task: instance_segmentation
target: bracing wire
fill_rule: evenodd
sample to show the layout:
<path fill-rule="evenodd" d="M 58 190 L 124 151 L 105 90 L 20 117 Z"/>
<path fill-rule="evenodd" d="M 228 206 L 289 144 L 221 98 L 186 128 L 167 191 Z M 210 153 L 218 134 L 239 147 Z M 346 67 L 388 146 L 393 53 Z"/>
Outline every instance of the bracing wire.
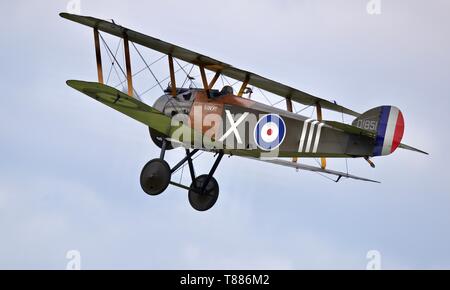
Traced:
<path fill-rule="evenodd" d="M 201 152 L 196 156 L 193 158 L 192 159 L 193 162 L 195 160 L 204 154 L 206 152 L 204 151 Z M 175 174 L 187 166 L 186 162 L 182 167 L 176 170 L 173 174 Z"/>
<path fill-rule="evenodd" d="M 155 84 L 155 85 L 148 89 L 143 92 L 142 95 L 144 95 L 159 85 L 157 84 Z M 161 83 L 165 82 L 165 81 L 170 79 L 170 76 L 167 77 L 161 80 Z M 174 72 L 177 73 L 182 70 L 180 69 L 179 69 Z M 189 65 L 187 63 L 185 66 L 182 67 L 185 68 Z"/>
<path fill-rule="evenodd" d="M 153 77 L 156 81 L 159 86 L 164 93 L 164 90 L 161 84 L 156 76 L 151 69 L 148 63 L 147 63 L 142 55 L 134 43 L 132 43 L 133 46 L 140 57 Z"/>
<path fill-rule="evenodd" d="M 117 60 L 117 59 L 114 55 L 112 51 L 104 39 L 102 35 L 102 34 L 99 33 L 101 39 L 104 45 L 107 49 L 107 50 L 112 57 L 113 58 L 115 62 L 119 67 L 122 72 L 126 79 L 127 75 L 120 64 Z M 134 93 L 137 98 L 137 99 L 141 100 L 137 91 L 133 88 Z M 125 89 L 123 85 L 122 84 L 123 89 Z M 120 76 L 119 79 L 120 81 Z M 111 60 L 112 62 L 112 59 Z"/>
<path fill-rule="evenodd" d="M 107 79 L 106 84 L 108 84 L 115 64 L 115 62 L 111 60 L 111 65 L 108 75 Z M 119 40 L 115 53 L 115 57 L 117 57 L 118 52 L 120 48 L 121 42 L 122 44 L 122 39 L 119 39 Z M 116 72 L 117 74 L 117 69 Z M 119 80 L 120 82 L 120 77 Z M 108 55 L 109 57 L 109 54 Z"/>
<path fill-rule="evenodd" d="M 263 96 L 271 106 L 274 106 L 274 104 L 272 104 L 272 103 L 269 99 L 263 92 L 260 88 L 257 88 L 258 90 L 261 94 L 262 96 L 263 94 Z"/>
<path fill-rule="evenodd" d="M 138 75 L 144 71 L 147 70 L 147 66 L 145 66 L 139 70 L 132 75 L 134 77 Z M 166 57 L 165 55 L 162 56 L 158 58 L 158 59 L 154 61 L 149 64 L 150 67 L 155 64 L 162 60 L 162 59 Z M 116 87 L 127 81 L 125 80 L 120 83 L 115 85 L 114 87 Z"/>
<path fill-rule="evenodd" d="M 190 75 L 195 65 L 193 64 L 191 67 L 191 68 L 188 73 L 182 85 L 182 89 L 188 80 L 192 81 L 191 82 L 191 85 L 195 85 L 193 86 L 196 87 L 194 82 L 190 79 Z"/>
<path fill-rule="evenodd" d="M 182 69 L 185 74 L 186 74 L 188 80 L 189 79 L 191 83 L 191 86 L 192 84 L 195 88 L 196 86 L 192 80 L 190 76 L 190 72 L 188 73 L 180 64 L 176 58 L 174 58 L 174 59 L 178 66 Z M 184 82 L 183 84 L 182 88 L 184 86 Z M 193 68 L 194 67 L 192 67 L 191 72 Z"/>

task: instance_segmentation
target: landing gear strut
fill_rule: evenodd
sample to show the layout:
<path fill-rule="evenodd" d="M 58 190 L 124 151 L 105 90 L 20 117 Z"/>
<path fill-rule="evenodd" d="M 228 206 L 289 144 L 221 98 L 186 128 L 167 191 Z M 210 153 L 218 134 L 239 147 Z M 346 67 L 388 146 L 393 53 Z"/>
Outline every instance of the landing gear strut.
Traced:
<path fill-rule="evenodd" d="M 192 158 L 199 150 L 192 150 L 186 149 L 186 157 L 171 169 L 169 165 L 164 159 L 166 150 L 173 149 L 167 141 L 163 139 L 160 145 L 161 149 L 160 158 L 154 159 L 147 163 L 141 172 L 140 181 L 142 189 L 148 194 L 152 196 L 158 195 L 165 191 L 170 184 L 187 190 L 190 205 L 197 211 L 206 211 L 212 208 L 217 201 L 219 194 L 219 186 L 217 181 L 213 176 L 223 157 L 224 153 L 220 151 L 209 173 L 196 177 Z M 190 187 L 171 181 L 172 174 L 182 167 L 187 161 L 192 182 Z"/>

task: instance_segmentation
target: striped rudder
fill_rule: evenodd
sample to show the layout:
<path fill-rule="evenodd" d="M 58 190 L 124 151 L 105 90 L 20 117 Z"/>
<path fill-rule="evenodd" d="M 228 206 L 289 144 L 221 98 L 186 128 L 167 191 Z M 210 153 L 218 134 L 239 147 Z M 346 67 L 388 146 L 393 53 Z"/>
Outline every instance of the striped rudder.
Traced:
<path fill-rule="evenodd" d="M 388 155 L 394 152 L 399 146 L 403 137 L 404 131 L 404 120 L 403 115 L 399 109 L 393 106 L 383 106 L 371 110 L 363 114 L 353 122 L 353 126 L 355 126 L 365 130 L 372 131 L 375 135 L 375 139 L 373 151 L 373 156 L 381 156 Z"/>

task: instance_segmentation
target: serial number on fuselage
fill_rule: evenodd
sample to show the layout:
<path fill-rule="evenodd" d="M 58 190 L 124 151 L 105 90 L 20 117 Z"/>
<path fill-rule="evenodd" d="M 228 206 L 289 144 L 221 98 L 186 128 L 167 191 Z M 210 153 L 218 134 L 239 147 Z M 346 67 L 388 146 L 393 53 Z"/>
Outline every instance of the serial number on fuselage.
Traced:
<path fill-rule="evenodd" d="M 374 120 L 358 120 L 356 126 L 361 129 L 373 131 L 376 131 L 378 127 L 378 122 Z"/>

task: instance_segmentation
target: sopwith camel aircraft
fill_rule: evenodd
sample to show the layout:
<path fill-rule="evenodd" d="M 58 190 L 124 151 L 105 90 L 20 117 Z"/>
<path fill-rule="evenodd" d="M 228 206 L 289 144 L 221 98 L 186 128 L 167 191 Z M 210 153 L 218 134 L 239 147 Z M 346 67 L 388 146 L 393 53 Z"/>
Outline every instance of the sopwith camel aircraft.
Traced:
<path fill-rule="evenodd" d="M 369 110 L 362 114 L 327 100 L 312 95 L 245 70 L 239 69 L 206 56 L 140 33 L 108 21 L 77 15 L 62 13 L 61 17 L 93 28 L 98 74 L 98 82 L 72 80 L 66 81 L 69 86 L 118 111 L 148 126 L 152 140 L 161 150 L 160 156 L 148 162 L 143 169 L 140 177 L 141 187 L 148 195 L 159 195 L 171 185 L 187 189 L 190 205 L 198 211 L 206 211 L 213 207 L 219 196 L 219 186 L 214 175 L 224 155 L 244 157 L 303 170 L 312 171 L 337 176 L 336 181 L 346 178 L 372 182 L 376 181 L 352 175 L 348 173 L 327 169 L 327 158 L 363 158 L 374 168 L 372 157 L 391 155 L 398 148 L 427 153 L 402 143 L 405 126 L 403 114 L 397 107 L 385 105 Z M 170 81 L 164 94 L 156 100 L 153 106 L 147 105 L 136 96 L 133 86 L 133 75 L 131 70 L 130 43 L 135 43 L 167 55 L 170 77 Z M 101 32 L 123 39 L 126 67 L 123 71 L 129 89 L 125 92 L 104 84 L 100 44 Z M 174 58 L 198 66 L 201 74 L 202 88 L 177 87 L 174 66 Z M 251 99 L 252 86 L 285 98 L 286 110 L 261 103 Z M 208 174 L 196 175 L 192 158 L 200 151 L 213 153 L 218 156 Z M 355 117 L 351 125 L 336 121 L 323 120 L 322 110 L 328 110 Z M 175 148 L 184 148 L 187 156 L 172 168 L 165 160 L 166 152 Z M 192 182 L 187 186 L 172 180 L 173 174 L 187 164 Z M 316 118 L 309 118 L 293 112 L 293 103 L 316 107 Z M 236 93 L 232 87 L 226 85 L 221 89 L 214 89 L 221 75 L 243 83 Z M 299 163 L 297 158 L 321 158 L 318 167 Z M 208 81 L 206 71 L 214 72 L 214 77 Z"/>

